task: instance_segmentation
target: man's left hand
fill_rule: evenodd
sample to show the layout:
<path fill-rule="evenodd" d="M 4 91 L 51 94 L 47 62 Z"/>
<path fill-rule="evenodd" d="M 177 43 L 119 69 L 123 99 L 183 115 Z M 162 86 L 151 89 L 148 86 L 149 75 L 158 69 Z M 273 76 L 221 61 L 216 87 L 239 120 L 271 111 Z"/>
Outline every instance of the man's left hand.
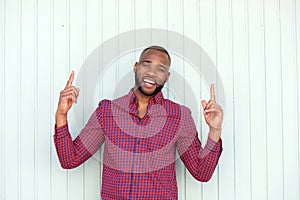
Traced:
<path fill-rule="evenodd" d="M 203 113 L 205 120 L 209 127 L 210 131 L 209 135 L 211 138 L 212 139 L 217 142 L 220 138 L 222 125 L 223 115 L 223 111 L 220 105 L 217 104 L 215 98 L 214 86 L 215 85 L 211 84 L 210 91 L 210 99 L 207 103 L 205 100 L 202 100 L 201 102 L 203 109 Z"/>

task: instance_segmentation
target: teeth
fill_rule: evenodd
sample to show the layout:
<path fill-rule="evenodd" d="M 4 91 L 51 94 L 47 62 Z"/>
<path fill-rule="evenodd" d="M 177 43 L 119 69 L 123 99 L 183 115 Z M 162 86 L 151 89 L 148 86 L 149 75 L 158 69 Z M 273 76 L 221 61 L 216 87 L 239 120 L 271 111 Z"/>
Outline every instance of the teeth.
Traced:
<path fill-rule="evenodd" d="M 143 79 L 145 80 L 143 81 L 151 84 L 155 84 L 155 82 L 151 80 L 147 79 Z"/>

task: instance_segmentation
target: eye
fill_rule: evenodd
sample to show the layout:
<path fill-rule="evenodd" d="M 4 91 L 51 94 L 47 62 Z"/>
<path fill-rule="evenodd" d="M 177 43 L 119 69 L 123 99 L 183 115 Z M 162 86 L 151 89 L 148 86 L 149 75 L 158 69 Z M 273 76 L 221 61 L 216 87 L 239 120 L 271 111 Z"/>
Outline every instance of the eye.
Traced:
<path fill-rule="evenodd" d="M 142 67 L 147 68 L 151 65 L 146 64 L 142 64 Z"/>
<path fill-rule="evenodd" d="M 162 67 L 159 67 L 158 70 L 159 72 L 164 73 L 166 72 L 166 69 Z"/>

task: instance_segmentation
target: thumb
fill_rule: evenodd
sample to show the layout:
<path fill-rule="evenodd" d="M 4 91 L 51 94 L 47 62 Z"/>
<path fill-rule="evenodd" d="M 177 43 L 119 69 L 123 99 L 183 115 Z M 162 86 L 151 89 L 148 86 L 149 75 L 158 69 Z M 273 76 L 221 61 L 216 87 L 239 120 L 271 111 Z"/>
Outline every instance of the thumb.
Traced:
<path fill-rule="evenodd" d="M 79 88 L 76 88 L 77 93 L 79 96 L 80 90 Z"/>
<path fill-rule="evenodd" d="M 207 103 L 205 100 L 202 100 L 201 102 L 203 110 L 205 107 L 206 107 Z"/>

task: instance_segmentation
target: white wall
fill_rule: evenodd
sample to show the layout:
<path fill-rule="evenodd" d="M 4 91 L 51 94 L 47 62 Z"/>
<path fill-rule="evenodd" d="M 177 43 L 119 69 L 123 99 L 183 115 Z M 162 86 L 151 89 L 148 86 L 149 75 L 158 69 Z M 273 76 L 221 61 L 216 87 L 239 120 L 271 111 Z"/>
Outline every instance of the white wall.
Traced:
<path fill-rule="evenodd" d="M 300 0 L 294 0 L 157 0 L 0 0 L 0 105 L 1 109 L 0 122 L 0 154 L 1 158 L 0 173 L 0 200 L 28 199 L 57 200 L 82 200 L 99 199 L 101 180 L 101 164 L 94 158 L 74 170 L 65 171 L 60 167 L 53 144 L 54 116 L 59 93 L 64 86 L 71 70 L 78 72 L 88 55 L 106 40 L 123 32 L 143 28 L 157 28 L 175 31 L 192 39 L 202 47 L 216 65 L 219 74 L 225 91 L 225 114 L 222 139 L 224 150 L 217 168 L 211 181 L 207 183 L 197 183 L 179 161 L 177 165 L 178 171 L 179 199 L 224 200 L 299 200 L 300 182 L 299 93 L 299 81 L 300 11 Z M 105 96 L 109 89 L 120 77 L 122 70 L 131 70 L 131 65 L 124 67 L 126 63 L 133 63 L 140 52 L 136 52 L 126 61 L 120 59 L 111 64 L 115 70 L 111 82 L 102 80 L 98 96 Z M 202 98 L 208 98 L 208 87 L 199 80 L 194 80 L 190 74 L 191 68 L 178 59 L 177 70 L 187 79 L 192 79 L 193 87 L 199 97 L 199 105 Z M 199 130 L 199 137 L 205 142 L 207 128 L 200 118 L 196 123 Z M 71 129 L 76 136 L 76 126 L 71 122 Z M 85 113 L 84 117 L 86 121 L 90 113 Z"/>

